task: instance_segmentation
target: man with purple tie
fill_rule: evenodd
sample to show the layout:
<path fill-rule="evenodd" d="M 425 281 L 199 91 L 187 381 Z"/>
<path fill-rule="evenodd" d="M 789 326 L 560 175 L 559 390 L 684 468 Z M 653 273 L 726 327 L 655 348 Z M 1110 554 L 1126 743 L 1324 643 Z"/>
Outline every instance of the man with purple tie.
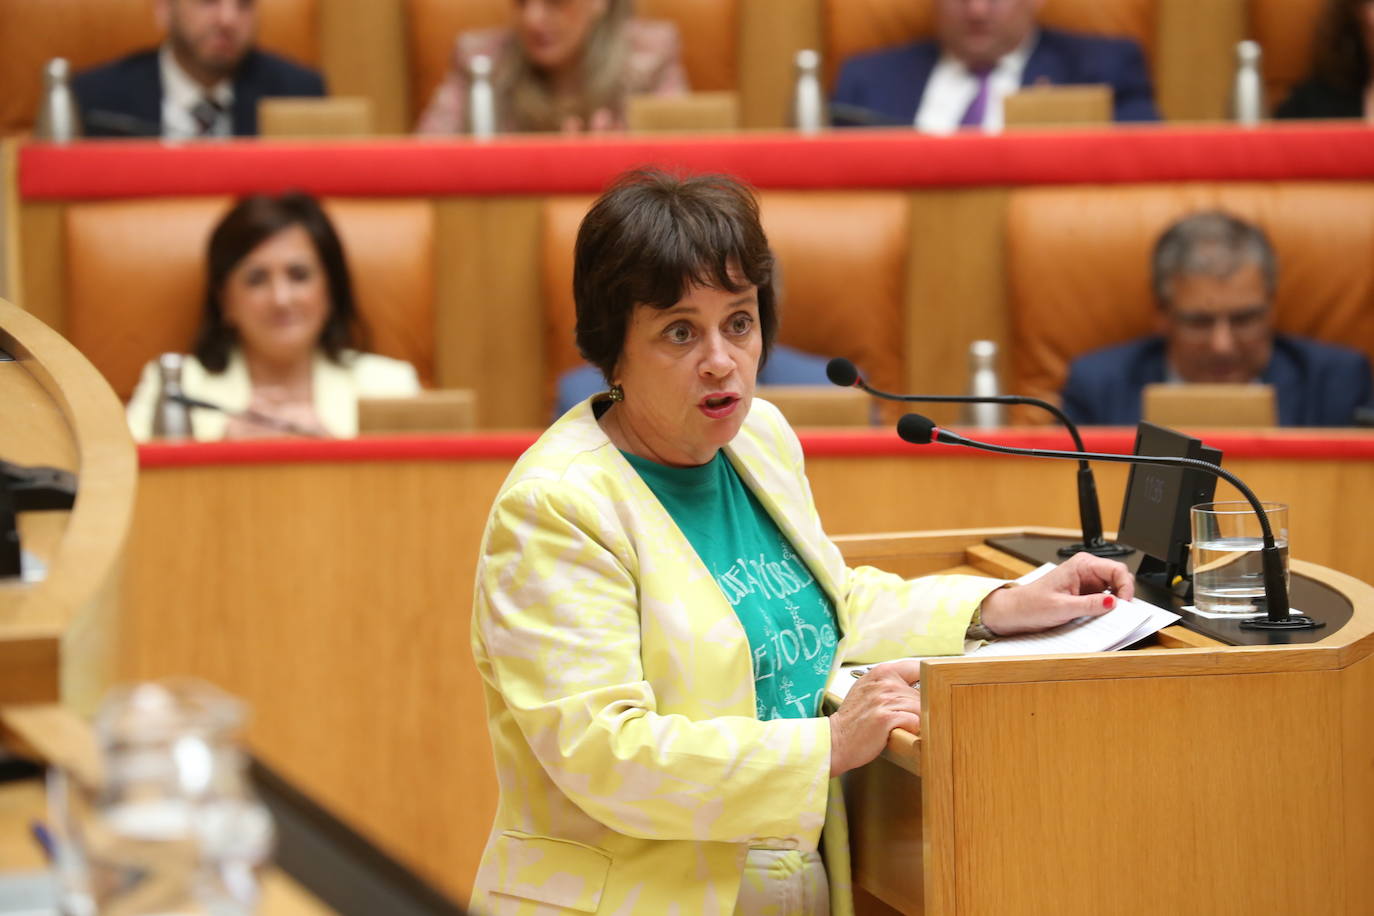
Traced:
<path fill-rule="evenodd" d="M 1085 35 L 1037 26 L 1036 17 L 1044 0 L 935 0 L 937 39 L 858 55 L 843 62 L 833 99 L 838 111 L 863 114 L 864 118 L 845 119 L 911 125 L 924 132 L 947 133 L 965 126 L 995 131 L 1003 127 L 1003 98 L 1026 86 L 1107 84 L 1112 90 L 1115 121 L 1149 121 L 1158 119 L 1150 79 L 1141 50 L 1133 40 Z"/>

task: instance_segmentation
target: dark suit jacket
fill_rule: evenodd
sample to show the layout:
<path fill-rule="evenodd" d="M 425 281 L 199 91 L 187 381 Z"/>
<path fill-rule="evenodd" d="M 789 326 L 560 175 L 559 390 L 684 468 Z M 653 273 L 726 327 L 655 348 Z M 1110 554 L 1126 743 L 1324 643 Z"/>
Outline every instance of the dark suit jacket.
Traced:
<path fill-rule="evenodd" d="M 1327 119 L 1362 118 L 1364 113 L 1364 89 L 1348 90 L 1338 88 L 1316 79 L 1311 79 L 1297 85 L 1275 112 L 1275 117 L 1282 119 Z"/>
<path fill-rule="evenodd" d="M 1046 82 L 1057 85 L 1108 84 L 1113 91 L 1115 121 L 1150 121 L 1159 119 L 1142 51 L 1134 40 L 1083 35 L 1059 30 L 1042 28 L 1024 70 L 1022 85 L 1027 86 Z M 832 101 L 874 113 L 896 124 L 912 125 L 924 90 L 941 52 L 936 41 L 925 41 L 851 57 L 843 63 Z"/>
<path fill-rule="evenodd" d="M 156 136 L 162 133 L 162 88 L 158 51 L 154 49 L 137 53 L 108 64 L 77 74 L 72 81 L 72 87 L 87 136 Z M 233 78 L 234 102 L 231 114 L 234 134 L 251 137 L 258 133 L 257 106 L 262 97 L 285 96 L 322 96 L 326 94 L 324 82 L 319 74 L 281 57 L 257 50 L 249 50 Z"/>
<path fill-rule="evenodd" d="M 1280 426 L 1353 426 L 1355 409 L 1371 403 L 1371 371 L 1367 357 L 1355 350 L 1296 337 L 1276 335 L 1270 362 L 1260 380 L 1274 386 Z M 1160 337 L 1148 337 L 1086 353 L 1072 362 L 1062 396 L 1064 412 L 1077 423 L 1088 425 L 1133 425 L 1141 420 L 1143 387 L 1147 384 L 1165 382 L 1166 370 L 1165 341 Z"/>

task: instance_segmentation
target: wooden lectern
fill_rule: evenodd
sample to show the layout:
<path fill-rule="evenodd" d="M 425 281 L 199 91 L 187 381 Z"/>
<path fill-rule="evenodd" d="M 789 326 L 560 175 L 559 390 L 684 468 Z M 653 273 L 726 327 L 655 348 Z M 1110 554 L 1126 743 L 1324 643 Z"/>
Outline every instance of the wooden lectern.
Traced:
<path fill-rule="evenodd" d="M 1293 589 L 1347 603 L 1348 617 L 1307 642 L 1233 648 L 1172 626 L 1145 649 L 1088 655 L 927 660 L 922 667 L 922 731 L 919 739 L 898 731 L 881 758 L 851 774 L 846 784 L 859 912 L 955 916 L 1037 914 L 1072 916 L 1186 914 L 1368 914 L 1374 907 L 1374 587 L 1313 564 L 1292 561 Z M 836 538 L 851 565 L 869 563 L 909 576 L 944 570 L 1011 577 L 1032 567 L 984 543 L 993 531 Z"/>

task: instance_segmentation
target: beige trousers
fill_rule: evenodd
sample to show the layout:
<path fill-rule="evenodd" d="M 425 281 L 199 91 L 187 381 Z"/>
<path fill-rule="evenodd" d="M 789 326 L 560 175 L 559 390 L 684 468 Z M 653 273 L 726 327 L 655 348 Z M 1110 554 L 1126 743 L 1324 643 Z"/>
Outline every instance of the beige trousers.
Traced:
<path fill-rule="evenodd" d="M 817 851 L 801 852 L 793 850 L 752 849 L 748 852 L 734 916 L 830 916 L 829 889 L 824 865 Z"/>

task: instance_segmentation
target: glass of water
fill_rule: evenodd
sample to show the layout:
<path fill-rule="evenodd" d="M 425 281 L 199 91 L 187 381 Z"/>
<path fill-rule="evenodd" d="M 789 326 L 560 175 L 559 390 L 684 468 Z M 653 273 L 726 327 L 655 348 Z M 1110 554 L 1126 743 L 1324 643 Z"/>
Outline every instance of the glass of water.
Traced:
<path fill-rule="evenodd" d="M 1193 590 L 1195 607 L 1204 612 L 1249 615 L 1264 610 L 1262 602 L 1265 593 L 1262 554 L 1262 531 L 1258 517 L 1248 501 L 1238 500 L 1200 504 L 1191 508 L 1192 540 Z M 1261 504 L 1280 553 L 1286 582 L 1289 570 L 1288 505 L 1263 501 Z"/>

